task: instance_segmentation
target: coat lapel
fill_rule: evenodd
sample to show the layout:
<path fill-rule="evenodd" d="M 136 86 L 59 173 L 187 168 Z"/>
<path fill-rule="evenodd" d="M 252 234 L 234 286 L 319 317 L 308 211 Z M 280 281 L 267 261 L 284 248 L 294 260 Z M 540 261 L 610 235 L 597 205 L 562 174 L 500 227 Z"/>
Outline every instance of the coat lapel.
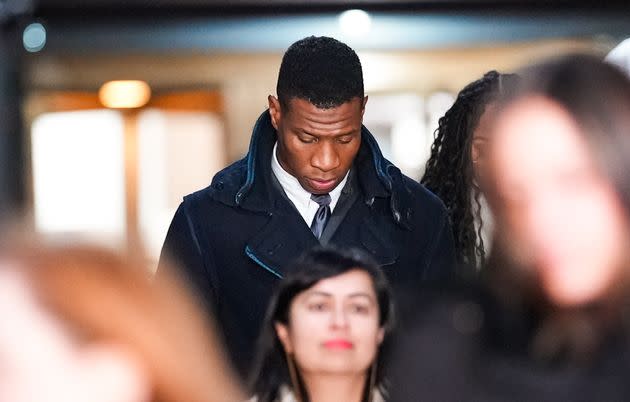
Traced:
<path fill-rule="evenodd" d="M 298 212 L 283 193 L 281 187 L 272 176 L 271 165 L 271 155 L 276 138 L 275 131 L 270 123 L 269 112 L 264 112 L 256 123 L 247 160 L 247 178 L 237 196 L 240 207 L 246 210 L 266 212 L 270 218 L 266 225 L 249 239 L 244 251 L 247 256 L 257 264 L 279 278 L 283 277 L 286 272 L 286 265 L 305 250 L 318 244 L 317 240 Z"/>
<path fill-rule="evenodd" d="M 249 258 L 274 275 L 281 278 L 287 273 L 287 264 L 300 255 L 306 250 L 318 245 L 318 241 L 297 211 L 286 201 L 282 199 L 277 203 L 287 204 L 277 209 L 270 216 L 269 222 L 247 242 L 245 252 Z"/>
<path fill-rule="evenodd" d="M 388 228 L 392 228 L 391 218 L 376 214 L 370 214 L 362 222 L 359 232 L 360 242 L 365 250 L 370 252 L 372 256 L 380 266 L 386 266 L 394 264 L 398 259 L 400 254 L 399 249 L 394 240 L 394 234 L 389 232 Z"/>

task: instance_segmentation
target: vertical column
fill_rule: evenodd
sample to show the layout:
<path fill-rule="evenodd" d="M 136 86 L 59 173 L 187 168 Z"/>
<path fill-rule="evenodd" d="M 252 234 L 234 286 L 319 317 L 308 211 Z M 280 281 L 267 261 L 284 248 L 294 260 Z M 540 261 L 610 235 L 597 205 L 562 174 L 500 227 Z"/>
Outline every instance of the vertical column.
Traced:
<path fill-rule="evenodd" d="M 13 21 L 0 21 L 0 220 L 15 219 L 25 212 L 26 189 L 24 143 L 22 116 L 21 110 L 22 100 L 20 76 L 21 70 L 20 56 L 21 50 L 21 34 L 18 24 Z"/>
<path fill-rule="evenodd" d="M 126 224 L 127 252 L 133 258 L 142 248 L 142 243 L 140 235 L 138 208 L 138 131 L 137 127 L 139 110 L 137 109 L 131 109 L 123 112 L 124 122 L 124 143 L 125 177 Z"/>

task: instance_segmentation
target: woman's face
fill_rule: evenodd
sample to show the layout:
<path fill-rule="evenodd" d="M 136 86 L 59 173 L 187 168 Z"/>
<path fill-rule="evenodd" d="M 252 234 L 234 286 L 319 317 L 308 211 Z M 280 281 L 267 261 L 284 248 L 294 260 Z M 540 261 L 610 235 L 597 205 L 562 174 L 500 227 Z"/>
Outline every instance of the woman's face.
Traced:
<path fill-rule="evenodd" d="M 621 276 L 628 254 L 629 239 L 626 215 L 614 188 L 598 169 L 578 126 L 566 110 L 556 103 L 541 96 L 531 96 L 517 101 L 500 113 L 493 131 L 489 159 L 494 187 L 492 200 L 500 229 L 507 246 L 507 253 L 521 266 L 533 270 L 548 298 L 556 305 L 575 306 L 599 300 Z"/>
<path fill-rule="evenodd" d="M 293 356 L 302 374 L 337 374 L 344 375 L 365 373 L 375 359 L 378 348 L 383 339 L 384 331 L 379 325 L 379 308 L 371 277 L 366 272 L 356 269 L 337 276 L 321 280 L 313 286 L 297 295 L 290 306 L 289 325 L 276 324 L 276 331 L 286 351 Z"/>
<path fill-rule="evenodd" d="M 148 402 L 150 394 L 148 378 L 138 362 L 121 347 L 105 344 L 94 344 L 86 345 L 78 341 L 72 332 L 58 319 L 40 305 L 24 277 L 17 270 L 0 261 L 0 318 L 0 378 L 0 401 L 23 402 L 45 401 L 50 402 Z"/>

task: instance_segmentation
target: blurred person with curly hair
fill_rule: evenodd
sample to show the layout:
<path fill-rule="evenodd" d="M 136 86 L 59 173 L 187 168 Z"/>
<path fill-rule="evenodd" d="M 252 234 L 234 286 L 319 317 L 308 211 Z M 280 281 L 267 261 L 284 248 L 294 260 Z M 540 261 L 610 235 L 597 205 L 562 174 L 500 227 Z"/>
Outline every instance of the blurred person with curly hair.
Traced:
<path fill-rule="evenodd" d="M 497 99 L 514 86 L 517 76 L 513 74 L 501 74 L 495 71 L 489 71 L 481 78 L 467 85 L 458 95 L 453 105 L 439 121 L 431 151 L 421 183 L 439 197 L 445 203 L 451 221 L 458 265 L 465 274 L 479 267 L 484 263 L 491 239 L 492 221 L 482 191 L 482 186 L 485 169 L 488 137 L 488 124 L 496 107 Z"/>

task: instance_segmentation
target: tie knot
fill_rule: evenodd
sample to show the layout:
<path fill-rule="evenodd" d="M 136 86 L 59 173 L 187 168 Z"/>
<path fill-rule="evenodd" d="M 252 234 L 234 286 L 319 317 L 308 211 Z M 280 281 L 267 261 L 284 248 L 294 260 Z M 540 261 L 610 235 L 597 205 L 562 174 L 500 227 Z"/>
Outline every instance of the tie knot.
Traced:
<path fill-rule="evenodd" d="M 325 194 L 311 194 L 311 199 L 315 202 L 320 206 L 328 206 L 331 202 L 331 196 L 327 193 Z"/>

